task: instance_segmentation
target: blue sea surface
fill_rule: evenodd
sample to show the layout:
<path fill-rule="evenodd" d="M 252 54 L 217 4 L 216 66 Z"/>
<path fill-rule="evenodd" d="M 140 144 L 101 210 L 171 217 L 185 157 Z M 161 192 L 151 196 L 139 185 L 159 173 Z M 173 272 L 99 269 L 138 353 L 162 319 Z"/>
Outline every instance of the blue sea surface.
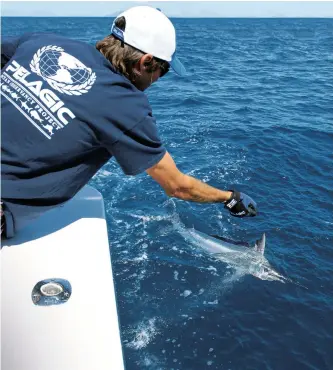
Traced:
<path fill-rule="evenodd" d="M 181 78 L 171 72 L 147 90 L 162 140 L 182 171 L 220 189 L 235 188 L 252 196 L 258 202 L 259 214 L 256 218 L 242 219 L 232 218 L 221 204 L 199 204 L 168 198 L 157 184 L 144 174 L 134 177 L 126 177 L 113 159 L 99 171 L 90 183 L 104 195 L 121 327 L 126 369 L 236 370 L 251 369 L 333 370 L 333 57 L 333 19 L 173 19 L 178 37 L 178 54 L 188 70 L 187 77 Z M 179 228 L 193 228 L 208 234 L 215 234 L 252 243 L 265 232 L 267 237 L 265 256 L 279 273 L 302 285 L 261 280 L 251 275 L 240 274 L 225 263 L 203 253 L 198 246 L 192 245 L 179 232 Z M 108 33 L 112 20 L 105 18 L 2 18 L 2 35 L 18 35 L 28 31 L 54 32 L 93 44 Z"/>

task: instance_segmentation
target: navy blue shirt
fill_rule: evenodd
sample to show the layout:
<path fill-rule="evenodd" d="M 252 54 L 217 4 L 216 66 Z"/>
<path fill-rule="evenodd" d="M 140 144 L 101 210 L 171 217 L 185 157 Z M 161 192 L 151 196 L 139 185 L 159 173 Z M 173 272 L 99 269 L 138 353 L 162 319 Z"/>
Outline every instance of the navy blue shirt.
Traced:
<path fill-rule="evenodd" d="M 23 227 L 26 221 L 46 210 L 64 202 L 73 197 L 113 155 L 127 176 L 139 174 L 160 161 L 166 152 L 158 136 L 155 121 L 146 95 L 135 87 L 128 79 L 116 72 L 107 59 L 91 45 L 56 35 L 35 33 L 2 42 L 2 69 L 1 82 L 2 128 L 2 165 L 1 198 L 7 210 L 13 217 L 13 221 L 16 231 Z"/>

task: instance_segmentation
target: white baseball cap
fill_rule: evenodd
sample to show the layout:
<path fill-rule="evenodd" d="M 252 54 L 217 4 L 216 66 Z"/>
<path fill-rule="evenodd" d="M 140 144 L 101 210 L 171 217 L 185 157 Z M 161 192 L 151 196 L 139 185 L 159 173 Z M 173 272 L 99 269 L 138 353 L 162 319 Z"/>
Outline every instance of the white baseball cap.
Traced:
<path fill-rule="evenodd" d="M 147 6 L 137 6 L 129 9 L 120 14 L 113 23 L 111 30 L 111 34 L 125 43 L 145 53 L 150 54 L 162 60 L 167 61 L 175 72 L 181 76 L 185 75 L 186 71 L 184 66 L 176 56 L 176 34 L 174 26 L 168 18 L 158 9 Z M 115 21 L 120 17 L 125 17 L 126 22 L 126 26 L 124 31 L 115 26 Z"/>

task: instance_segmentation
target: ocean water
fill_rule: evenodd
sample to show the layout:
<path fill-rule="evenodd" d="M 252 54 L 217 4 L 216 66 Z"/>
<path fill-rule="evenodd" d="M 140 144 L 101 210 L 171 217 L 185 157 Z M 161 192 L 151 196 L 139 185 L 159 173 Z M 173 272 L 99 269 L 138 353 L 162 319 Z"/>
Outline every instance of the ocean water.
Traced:
<path fill-rule="evenodd" d="M 127 178 L 112 159 L 99 171 L 90 183 L 104 195 L 115 279 L 126 369 L 200 370 L 287 369 L 333 369 L 333 62 L 333 19 L 174 19 L 178 34 L 179 56 L 187 67 L 188 77 L 180 78 L 171 72 L 147 91 L 162 139 L 181 170 L 221 189 L 235 188 L 252 196 L 258 202 L 259 216 L 249 219 L 234 219 L 219 204 L 197 204 L 169 198 L 146 174 Z M 265 256 L 279 273 L 302 285 L 261 280 L 238 272 L 226 264 L 203 253 L 199 246 L 191 245 L 179 231 L 192 227 L 208 234 L 215 234 L 252 243 L 265 231 L 267 239 Z M 112 20 L 105 18 L 2 18 L 2 35 L 17 35 L 27 31 L 55 32 L 94 44 L 108 32 Z"/>

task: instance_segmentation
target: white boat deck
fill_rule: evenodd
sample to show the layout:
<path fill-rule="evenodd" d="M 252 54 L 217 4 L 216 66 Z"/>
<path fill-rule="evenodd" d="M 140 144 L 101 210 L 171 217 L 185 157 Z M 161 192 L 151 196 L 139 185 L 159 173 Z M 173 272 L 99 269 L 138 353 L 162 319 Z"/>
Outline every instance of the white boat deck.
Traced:
<path fill-rule="evenodd" d="M 99 192 L 87 186 L 73 199 L 63 206 L 49 212 L 24 229 L 20 235 L 4 242 L 1 254 L 1 370 L 119 370 L 124 369 L 112 272 L 103 199 Z M 33 303 L 32 290 L 37 283 L 46 279 L 65 279 L 70 283 L 72 291 L 67 302 L 57 305 L 38 306 Z"/>

